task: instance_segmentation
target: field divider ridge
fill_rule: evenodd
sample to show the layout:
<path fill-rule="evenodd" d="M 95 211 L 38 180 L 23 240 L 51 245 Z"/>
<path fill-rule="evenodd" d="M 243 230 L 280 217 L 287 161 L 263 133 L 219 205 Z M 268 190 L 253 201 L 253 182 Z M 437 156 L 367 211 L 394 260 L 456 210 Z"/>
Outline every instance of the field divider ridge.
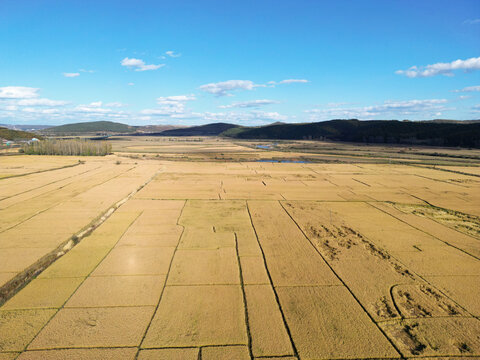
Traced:
<path fill-rule="evenodd" d="M 285 314 L 280 302 L 279 296 L 275 287 L 269 270 L 267 265 L 266 258 L 264 251 L 259 239 L 257 232 L 255 228 L 250 210 L 248 203 L 248 200 L 245 200 L 246 204 L 246 208 L 248 213 L 251 225 L 261 252 L 264 265 L 269 281 L 271 287 L 273 291 L 277 305 L 279 309 L 287 334 L 290 340 L 295 358 L 299 359 L 298 351 L 294 342 L 292 334 L 287 322 Z"/>
<path fill-rule="evenodd" d="M 36 171 L 35 171 L 28 173 L 11 175 L 9 176 L 0 178 L 0 180 L 11 179 L 11 178 L 20 177 L 26 176 L 34 174 L 63 169 L 77 166 L 82 164 L 84 163 L 79 162 L 78 163 L 62 166 L 62 167 L 47 169 Z"/>
<path fill-rule="evenodd" d="M 247 337 L 247 343 L 249 354 L 251 359 L 253 359 L 252 338 L 250 330 L 249 319 L 246 295 L 241 263 L 238 248 L 238 241 L 237 234 L 238 233 L 234 232 L 236 257 L 238 266 L 239 273 L 239 277 L 240 285 L 242 292 L 244 307 L 245 322 Z"/>
<path fill-rule="evenodd" d="M 137 352 L 134 359 L 137 360 L 143 343 L 157 312 L 164 293 L 167 285 L 168 278 L 170 273 L 174 258 L 181 240 L 183 235 L 185 231 L 185 226 L 180 224 L 179 222 L 181 218 L 188 200 L 185 200 L 179 215 L 176 222 L 177 225 L 182 227 L 182 231 L 179 237 L 176 245 L 171 257 L 170 261 L 165 278 L 161 293 L 160 294 L 159 299 L 148 324 L 140 341 L 137 350 Z"/>

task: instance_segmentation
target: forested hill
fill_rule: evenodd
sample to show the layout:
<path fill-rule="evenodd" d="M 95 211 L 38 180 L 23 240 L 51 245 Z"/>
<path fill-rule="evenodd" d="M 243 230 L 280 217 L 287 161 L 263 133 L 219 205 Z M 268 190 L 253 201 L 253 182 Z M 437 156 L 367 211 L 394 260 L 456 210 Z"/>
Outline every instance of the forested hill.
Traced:
<path fill-rule="evenodd" d="M 13 140 L 29 140 L 33 138 L 43 139 L 40 135 L 28 132 L 18 130 L 14 130 L 2 127 L 0 127 L 0 139 Z"/>
<path fill-rule="evenodd" d="M 52 134 L 63 134 L 86 133 L 106 132 L 121 133 L 127 133 L 136 131 L 136 127 L 120 123 L 108 121 L 96 121 L 92 122 L 85 122 L 62 125 L 48 128 L 44 130 L 45 133 Z"/>
<path fill-rule="evenodd" d="M 160 133 L 159 135 L 166 136 L 214 136 L 219 135 L 224 132 L 230 129 L 236 128 L 239 126 L 234 124 L 222 123 L 213 123 L 211 124 L 203 125 L 177 129 L 167 130 Z"/>
<path fill-rule="evenodd" d="M 445 146 L 480 147 L 480 122 L 474 121 L 465 122 L 419 121 L 374 120 L 370 121 L 348 120 L 332 120 L 323 122 L 296 124 L 274 124 L 261 127 L 240 127 L 229 129 L 221 134 L 225 136 L 242 139 L 283 139 L 290 140 L 313 139 L 321 139 L 352 142 L 420 144 L 425 145 Z"/>

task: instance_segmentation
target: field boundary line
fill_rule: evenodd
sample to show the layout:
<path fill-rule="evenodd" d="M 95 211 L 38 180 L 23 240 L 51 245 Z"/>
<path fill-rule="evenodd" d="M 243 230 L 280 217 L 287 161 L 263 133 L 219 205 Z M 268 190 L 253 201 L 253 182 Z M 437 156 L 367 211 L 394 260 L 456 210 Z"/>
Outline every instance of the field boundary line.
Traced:
<path fill-rule="evenodd" d="M 184 200 L 184 203 L 182 207 L 179 215 L 175 224 L 182 227 L 182 231 L 179 237 L 171 258 L 167 271 L 162 289 L 159 298 L 149 322 L 139 343 L 134 359 L 138 359 L 139 354 L 142 349 L 142 345 L 149 330 L 157 312 L 161 301 L 163 297 L 172 266 L 174 258 L 178 249 L 181 240 L 185 232 L 185 226 L 180 224 L 179 222 L 182 216 L 188 200 Z M 145 348 L 146 350 L 151 348 Z M 200 349 L 199 352 L 200 355 Z"/>
<path fill-rule="evenodd" d="M 58 259 L 62 257 L 77 245 L 84 238 L 88 236 L 103 223 L 121 206 L 125 203 L 154 179 L 157 174 L 156 172 L 152 177 L 124 198 L 117 202 L 94 220 L 79 232 L 73 235 L 67 240 L 63 242 L 53 250 L 48 253 L 18 274 L 2 286 L 0 288 L 0 307 L 18 292 Z"/>
<path fill-rule="evenodd" d="M 456 183 L 453 183 L 445 180 L 432 178 L 422 175 L 416 174 L 412 174 L 415 176 L 423 178 L 434 181 L 445 183 L 450 185 L 454 185 L 466 188 L 470 188 L 469 186 Z"/>
<path fill-rule="evenodd" d="M 463 175 L 467 176 L 480 177 L 480 175 L 476 174 L 463 172 L 459 171 L 441 168 L 438 168 L 434 166 L 433 167 L 426 165 L 428 166 L 420 166 L 413 164 L 412 165 L 414 166 L 424 168 L 441 171 L 454 173 Z M 448 165 L 439 165 L 442 166 L 450 166 Z M 475 166 L 469 166 L 472 167 L 477 167 Z M 470 167 L 468 166 L 463 166 L 466 167 Z M 457 165 L 452 165 L 455 166 Z M 461 166 L 463 165 L 458 165 Z"/>
<path fill-rule="evenodd" d="M 135 166 L 126 171 L 101 182 L 90 187 L 86 190 L 72 197 L 68 198 L 63 201 L 60 201 L 50 206 L 45 209 L 39 211 L 25 219 L 3 230 L 0 230 L 0 234 L 14 228 L 22 224 L 36 216 L 57 206 L 65 202 L 65 201 L 69 201 L 86 192 L 104 184 L 111 180 L 116 179 L 116 178 L 125 174 L 135 168 Z M 32 199 L 42 196 L 49 193 L 57 191 L 59 189 L 54 189 L 42 194 L 38 195 L 28 200 L 24 200 L 21 202 L 29 201 Z M 13 204 L 4 209 L 6 209 L 17 204 Z M 71 185 L 73 183 L 66 184 L 64 187 Z"/>
<path fill-rule="evenodd" d="M 63 178 L 59 180 L 54 181 L 28 190 L 22 191 L 13 195 L 7 196 L 0 199 L 0 202 L 11 198 L 17 196 L 33 191 L 37 190 L 50 185 L 66 180 L 70 179 L 70 178 L 79 176 L 98 169 L 102 167 L 100 166 L 97 167 L 89 170 L 84 171 L 80 173 Z M 49 191 L 44 192 L 48 194 Z M 9 206 L 5 208 L 2 209 L 7 209 Z"/>
<path fill-rule="evenodd" d="M 372 322 L 374 324 L 395 350 L 401 357 L 403 359 L 407 358 L 403 354 L 388 336 L 385 332 L 378 324 L 369 313 L 353 292 L 347 285 L 344 281 L 327 261 L 303 230 L 290 213 L 286 209 L 280 201 L 278 201 L 279 204 L 285 212 L 294 223 L 313 248 L 317 254 L 318 254 L 333 273 L 344 286 L 359 305 Z"/>
<path fill-rule="evenodd" d="M 26 176 L 34 174 L 63 169 L 73 167 L 84 164 L 80 162 L 79 162 L 77 163 L 76 163 L 60 167 L 56 168 L 46 169 L 32 172 L 23 174 L 17 174 L 5 177 L 0 178 L 0 182 L 2 180 L 13 178 Z"/>
<path fill-rule="evenodd" d="M 415 229 L 416 230 L 428 235 L 441 242 L 467 255 L 472 257 L 477 260 L 480 260 L 480 258 L 450 243 L 440 239 L 426 231 L 411 224 L 389 213 L 384 210 L 373 205 L 368 202 L 364 202 L 372 207 L 386 214 L 407 225 Z M 446 227 L 449 229 L 456 231 L 461 234 L 469 237 L 474 240 L 478 240 L 476 238 L 464 233 L 443 224 L 433 219 L 427 218 L 433 221 L 438 224 Z M 432 207 L 439 208 L 445 210 L 450 210 L 448 209 L 441 208 L 427 202 L 428 205 Z M 387 201 L 383 203 L 388 203 Z"/>
<path fill-rule="evenodd" d="M 252 340 L 251 332 L 250 331 L 249 318 L 247 301 L 243 276 L 242 267 L 239 254 L 238 247 L 238 239 L 237 234 L 238 233 L 234 232 L 235 244 L 235 249 L 238 267 L 239 273 L 240 286 L 241 288 L 244 306 L 244 310 L 245 322 L 247 337 L 247 343 L 249 354 L 251 359 L 253 359 Z"/>
<path fill-rule="evenodd" d="M 255 227 L 253 223 L 253 219 L 248 204 L 248 200 L 245 200 L 247 210 L 250 220 L 251 225 L 261 252 L 265 269 L 269 279 L 270 285 L 273 291 L 277 305 L 279 309 L 283 322 L 285 329 L 290 340 L 293 351 L 293 356 L 299 359 L 298 351 L 294 342 L 292 334 L 287 322 L 285 314 L 280 302 L 278 294 L 273 282 L 270 272 L 268 268 L 265 254 L 263 248 L 261 244 Z"/>

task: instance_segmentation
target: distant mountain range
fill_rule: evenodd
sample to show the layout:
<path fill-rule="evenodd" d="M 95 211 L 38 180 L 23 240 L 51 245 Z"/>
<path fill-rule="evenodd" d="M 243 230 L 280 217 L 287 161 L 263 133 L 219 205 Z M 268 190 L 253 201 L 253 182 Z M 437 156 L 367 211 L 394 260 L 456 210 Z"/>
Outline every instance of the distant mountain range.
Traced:
<path fill-rule="evenodd" d="M 85 122 L 61 125 L 59 126 L 45 127 L 39 130 L 43 133 L 53 135 L 69 135 L 92 134 L 102 133 L 117 134 L 126 134 L 159 133 L 168 130 L 177 129 L 183 127 L 172 125 L 156 125 L 136 126 L 132 126 L 121 123 L 108 121 L 96 121 L 94 122 Z"/>
<path fill-rule="evenodd" d="M 191 126 L 191 127 L 168 130 L 156 134 L 162 136 L 217 136 L 231 129 L 240 127 L 237 125 L 225 123 L 213 123 L 205 125 L 197 126 Z"/>
<path fill-rule="evenodd" d="M 355 120 L 334 120 L 322 122 L 298 124 L 286 124 L 270 125 L 259 127 L 242 127 L 232 128 L 222 133 L 223 136 L 242 139 L 251 139 L 300 140 L 304 139 L 344 141 L 350 142 L 377 143 L 409 144 L 443 146 L 480 147 L 480 121 L 469 121 L 465 122 L 437 120 L 433 121 L 409 121 L 383 120 L 361 121 Z"/>
<path fill-rule="evenodd" d="M 225 123 L 215 123 L 197 126 L 183 127 L 168 125 L 132 126 L 120 123 L 107 121 L 87 122 L 44 128 L 38 132 L 47 135 L 71 135 L 94 134 L 151 136 L 221 136 L 239 139 L 294 140 L 324 140 L 371 143 L 413 144 L 422 145 L 473 147 L 480 148 L 480 120 L 461 121 L 440 119 L 424 121 L 414 121 L 380 120 L 360 121 L 352 118 L 351 120 L 334 120 L 321 122 L 288 124 L 289 123 L 275 123 L 265 126 L 249 127 Z"/>

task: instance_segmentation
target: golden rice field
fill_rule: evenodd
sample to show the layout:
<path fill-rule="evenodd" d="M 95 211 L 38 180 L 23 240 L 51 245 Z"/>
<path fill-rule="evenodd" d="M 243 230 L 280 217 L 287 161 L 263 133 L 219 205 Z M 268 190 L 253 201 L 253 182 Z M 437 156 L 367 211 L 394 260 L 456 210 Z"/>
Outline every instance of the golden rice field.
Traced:
<path fill-rule="evenodd" d="M 439 149 L 435 156 L 424 155 L 432 150 L 373 146 L 357 149 L 352 145 L 305 142 L 282 143 L 265 150 L 255 147 L 262 142 L 232 142 L 217 138 L 189 139 L 121 138 L 112 142 L 115 154 L 104 157 L 0 156 L 0 360 L 13 359 L 233 359 L 480 359 L 480 161 L 474 152 Z M 306 161 L 283 163 L 257 160 Z"/>

